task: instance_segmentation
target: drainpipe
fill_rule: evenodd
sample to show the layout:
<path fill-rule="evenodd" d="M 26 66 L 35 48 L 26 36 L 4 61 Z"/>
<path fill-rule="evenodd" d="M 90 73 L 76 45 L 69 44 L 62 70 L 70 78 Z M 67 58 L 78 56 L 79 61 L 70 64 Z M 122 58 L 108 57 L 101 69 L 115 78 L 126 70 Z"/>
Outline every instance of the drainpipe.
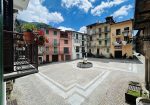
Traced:
<path fill-rule="evenodd" d="M 3 46 L 2 48 L 3 44 L 3 8 L 2 10 L 3 6 L 3 0 L 1 0 L 0 3 L 0 47 L 1 45 L 0 50 L 0 105 L 3 105 Z"/>

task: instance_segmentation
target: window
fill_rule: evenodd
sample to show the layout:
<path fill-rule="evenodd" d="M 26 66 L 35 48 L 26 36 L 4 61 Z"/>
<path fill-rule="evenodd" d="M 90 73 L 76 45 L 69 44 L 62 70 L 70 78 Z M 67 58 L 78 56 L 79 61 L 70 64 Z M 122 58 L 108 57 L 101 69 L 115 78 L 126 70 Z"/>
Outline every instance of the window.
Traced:
<path fill-rule="evenodd" d="M 82 52 L 85 52 L 85 48 L 83 46 L 82 48 Z"/>
<path fill-rule="evenodd" d="M 76 39 L 78 39 L 78 34 L 76 34 Z"/>
<path fill-rule="evenodd" d="M 82 46 L 84 46 L 84 41 L 82 41 Z"/>
<path fill-rule="evenodd" d="M 101 38 L 101 34 L 99 34 L 99 38 Z"/>
<path fill-rule="evenodd" d="M 82 40 L 84 40 L 84 35 L 82 35 Z"/>
<path fill-rule="evenodd" d="M 99 41 L 99 45 L 101 45 L 101 41 Z"/>
<path fill-rule="evenodd" d="M 79 52 L 79 46 L 76 46 L 76 52 Z"/>
<path fill-rule="evenodd" d="M 64 40 L 64 44 L 68 44 L 68 40 Z"/>
<path fill-rule="evenodd" d="M 54 35 L 57 35 L 57 31 L 54 31 Z"/>
<path fill-rule="evenodd" d="M 107 45 L 107 40 L 105 40 L 105 45 Z"/>
<path fill-rule="evenodd" d="M 130 40 L 128 36 L 124 36 L 124 41 L 128 41 L 126 42 L 129 43 L 129 39 Z"/>
<path fill-rule="evenodd" d="M 120 38 L 116 38 L 116 42 L 119 43 L 121 43 L 121 39 Z"/>
<path fill-rule="evenodd" d="M 101 33 L 101 28 L 99 28 L 99 33 Z"/>
<path fill-rule="evenodd" d="M 64 47 L 64 53 L 67 54 L 69 53 L 69 48 L 68 47 Z"/>
<path fill-rule="evenodd" d="M 124 29 L 125 31 L 129 31 L 129 27 L 125 27 Z"/>
<path fill-rule="evenodd" d="M 109 48 L 107 48 L 107 53 L 109 53 Z"/>
<path fill-rule="evenodd" d="M 107 26 L 104 27 L 105 32 L 109 31 L 107 30 Z"/>
<path fill-rule="evenodd" d="M 108 35 L 106 34 L 108 33 L 105 33 L 105 37 L 106 39 Z"/>
<path fill-rule="evenodd" d="M 53 44 L 56 45 L 57 45 L 57 39 L 54 39 Z"/>
<path fill-rule="evenodd" d="M 46 34 L 49 34 L 49 30 L 46 30 Z"/>
<path fill-rule="evenodd" d="M 92 36 L 90 36 L 90 41 L 92 41 Z"/>
<path fill-rule="evenodd" d="M 116 29 L 116 35 L 120 35 L 121 34 L 121 30 L 120 29 Z"/>
<path fill-rule="evenodd" d="M 49 47 L 46 47 L 46 51 L 48 52 L 49 51 Z"/>
<path fill-rule="evenodd" d="M 58 52 L 58 51 L 57 47 L 54 47 L 54 53 L 57 54 Z"/>

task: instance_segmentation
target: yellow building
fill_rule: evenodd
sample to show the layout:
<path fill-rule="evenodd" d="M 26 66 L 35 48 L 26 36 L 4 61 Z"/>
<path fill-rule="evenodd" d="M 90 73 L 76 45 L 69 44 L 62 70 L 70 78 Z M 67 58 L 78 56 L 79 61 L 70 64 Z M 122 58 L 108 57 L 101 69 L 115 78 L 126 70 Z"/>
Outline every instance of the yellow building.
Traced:
<path fill-rule="evenodd" d="M 111 55 L 115 58 L 131 58 L 133 57 L 132 46 L 132 34 L 133 30 L 132 32 L 133 28 L 132 30 L 133 25 L 133 21 L 131 20 L 125 20 L 127 21 L 118 22 L 114 24 L 111 25 Z"/>
<path fill-rule="evenodd" d="M 113 25 L 114 21 L 112 17 L 106 17 L 106 22 L 98 23 L 100 22 L 92 24 L 91 24 L 87 26 L 88 42 L 88 54 L 89 56 L 102 57 L 107 57 L 107 59 L 110 55 L 110 35 L 111 37 L 110 33 L 111 31 L 110 27 L 112 23 Z"/>

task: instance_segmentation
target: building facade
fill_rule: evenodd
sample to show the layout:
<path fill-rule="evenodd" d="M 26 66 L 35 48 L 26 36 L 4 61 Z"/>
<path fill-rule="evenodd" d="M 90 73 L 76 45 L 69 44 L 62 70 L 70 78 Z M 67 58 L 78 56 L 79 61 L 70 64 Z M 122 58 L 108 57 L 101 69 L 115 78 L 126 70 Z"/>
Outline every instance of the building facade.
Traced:
<path fill-rule="evenodd" d="M 145 56 L 145 84 L 146 88 L 149 92 L 150 94 L 150 10 L 149 12 L 150 8 L 150 1 L 148 0 L 136 0 L 135 9 L 135 13 L 134 17 L 135 15 L 134 28 L 135 30 L 139 30 L 138 40 L 139 44 L 138 43 L 137 47 L 141 48 L 137 50 Z"/>
<path fill-rule="evenodd" d="M 131 58 L 133 57 L 132 46 L 132 34 L 133 28 L 132 30 L 133 25 L 132 22 L 134 21 L 130 20 L 126 20 L 128 21 L 119 22 L 111 25 L 111 56 L 113 56 L 115 58 L 123 58 L 121 57 L 127 58 Z"/>
<path fill-rule="evenodd" d="M 67 31 L 63 32 L 65 31 L 61 31 L 60 34 L 60 40 L 59 53 L 61 57 L 59 61 L 67 61 L 72 59 L 72 37 L 71 32 Z"/>
<path fill-rule="evenodd" d="M 72 60 L 78 59 L 82 58 L 82 36 L 83 34 L 78 32 L 72 31 L 71 30 L 72 36 Z"/>
<path fill-rule="evenodd" d="M 82 42 L 81 47 L 82 45 L 81 50 L 82 54 L 82 58 L 87 57 L 87 34 L 82 34 Z"/>
<path fill-rule="evenodd" d="M 48 39 L 48 43 L 44 43 L 46 44 L 43 46 L 39 46 L 38 49 L 38 58 L 39 64 L 44 63 L 54 62 L 61 61 L 71 60 L 72 58 L 71 52 L 72 50 L 72 40 L 71 33 L 68 31 L 64 31 L 66 32 L 59 30 L 61 29 L 52 28 L 48 28 L 50 29 L 44 29 L 44 34 L 45 32 L 44 36 Z"/>
<path fill-rule="evenodd" d="M 106 22 L 100 23 L 95 23 L 87 26 L 88 42 L 88 56 L 101 57 L 108 57 L 106 58 L 110 57 L 110 35 L 111 29 L 110 25 L 115 23 L 114 22 L 114 21 L 112 17 L 107 17 L 106 20 Z"/>

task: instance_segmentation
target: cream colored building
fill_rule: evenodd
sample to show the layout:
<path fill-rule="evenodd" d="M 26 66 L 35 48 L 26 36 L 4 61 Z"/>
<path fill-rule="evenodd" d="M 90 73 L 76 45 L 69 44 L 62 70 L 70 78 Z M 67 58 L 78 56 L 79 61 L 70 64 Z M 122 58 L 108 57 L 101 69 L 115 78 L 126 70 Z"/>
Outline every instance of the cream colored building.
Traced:
<path fill-rule="evenodd" d="M 133 47 L 132 42 L 132 36 L 133 28 L 132 30 L 133 25 L 133 21 L 131 20 L 127 20 L 125 21 L 119 22 L 111 25 L 111 55 L 115 58 L 131 58 L 133 57 L 133 53 L 132 48 Z"/>
<path fill-rule="evenodd" d="M 111 24 L 114 24 L 114 21 L 112 17 L 107 17 L 106 20 L 106 22 L 100 23 L 95 23 L 87 26 L 88 42 L 88 56 L 101 57 L 110 57 L 110 37 L 111 27 L 110 29 Z"/>

